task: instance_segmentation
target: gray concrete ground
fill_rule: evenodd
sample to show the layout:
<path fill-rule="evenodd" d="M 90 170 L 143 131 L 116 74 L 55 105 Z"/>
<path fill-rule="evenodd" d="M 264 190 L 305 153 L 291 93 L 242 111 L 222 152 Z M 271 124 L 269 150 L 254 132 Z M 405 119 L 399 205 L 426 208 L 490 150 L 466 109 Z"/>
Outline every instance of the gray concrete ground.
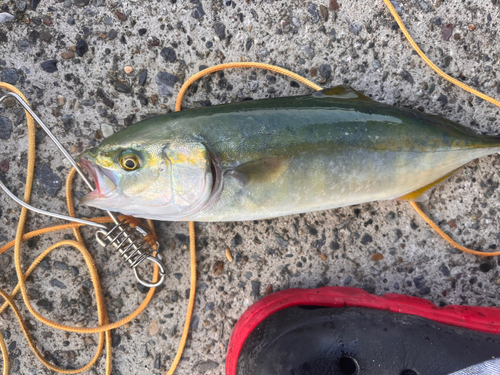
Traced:
<path fill-rule="evenodd" d="M 39 114 L 73 155 L 99 142 L 110 130 L 117 131 L 143 118 L 173 110 L 176 95 L 182 83 L 205 66 L 234 61 L 260 61 L 284 66 L 328 88 L 344 82 L 380 101 L 420 109 L 452 119 L 479 132 L 500 133 L 499 109 L 449 84 L 431 71 L 409 46 L 381 0 L 256 1 L 252 0 L 177 1 L 43 0 L 35 11 L 25 0 L 1 0 L 1 10 L 16 17 L 0 16 L 0 78 L 21 88 Z M 199 279 L 192 330 L 177 373 L 223 374 L 225 353 L 233 325 L 246 308 L 267 293 L 290 288 L 312 288 L 325 285 L 350 285 L 378 294 L 393 292 L 426 298 L 437 304 L 499 305 L 499 261 L 456 252 L 430 229 L 406 203 L 389 201 L 257 222 L 197 225 Z M 429 57 L 447 73 L 492 96 L 500 97 L 498 32 L 500 5 L 496 0 L 402 0 L 397 2 L 406 26 Z M 114 331 L 113 374 L 156 374 L 168 368 L 176 352 L 185 315 L 189 285 L 189 261 L 187 223 L 156 223 L 171 273 L 145 312 L 129 324 Z M 498 245 L 500 157 L 492 156 L 473 162 L 435 191 L 423 205 L 438 224 L 458 242 L 479 250 L 491 251 Z M 83 260 L 73 249 L 63 248 L 46 259 L 28 281 L 29 292 L 36 309 L 50 318 L 65 324 L 96 325 L 95 302 Z M 207 77 L 187 92 L 184 108 L 261 98 L 301 95 L 312 91 L 266 71 L 234 70 Z M 133 311 L 144 297 L 144 290 L 137 288 L 133 275 L 116 254 L 90 243 L 103 283 L 110 318 L 114 321 Z M 21 196 L 25 177 L 27 138 L 23 112 L 7 103 L 0 107 L 0 176 Z M 21 308 L 40 350 L 54 362 L 67 367 L 80 367 L 93 357 L 97 336 L 61 333 L 39 323 Z M 33 202 L 40 207 L 61 212 L 65 211 L 63 180 L 70 169 L 50 141 L 40 133 L 38 147 L 38 171 Z M 7 341 L 14 374 L 49 374 L 29 350 L 11 311 L 0 316 L 0 327 Z M 3 193 L 0 197 L 1 244 L 13 238 L 19 210 Z M 64 237 L 62 233 L 42 237 L 23 246 L 24 268 L 49 244 Z M 0 256 L 0 287 L 11 290 L 15 284 L 12 250 Z M 33 230 L 59 221 L 31 214 L 28 225 Z M 102 358 L 88 374 L 105 373 Z M 78 207 L 82 215 L 100 215 L 99 211 Z M 223 261 L 223 272 L 214 273 L 214 264 Z M 233 253 L 233 263 L 225 258 L 226 247 Z M 78 197 L 86 191 L 80 182 L 76 187 Z"/>

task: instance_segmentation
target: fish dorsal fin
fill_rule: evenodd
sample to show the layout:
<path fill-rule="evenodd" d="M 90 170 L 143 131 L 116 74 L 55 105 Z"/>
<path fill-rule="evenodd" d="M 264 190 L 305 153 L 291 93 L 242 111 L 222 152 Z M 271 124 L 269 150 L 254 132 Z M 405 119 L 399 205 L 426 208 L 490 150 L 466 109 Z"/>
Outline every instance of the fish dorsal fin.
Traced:
<path fill-rule="evenodd" d="M 315 92 L 311 96 L 318 98 L 325 98 L 348 99 L 353 100 L 374 101 L 372 99 L 362 93 L 355 90 L 349 86 L 344 85 L 340 85 L 334 87 Z"/>
<path fill-rule="evenodd" d="M 242 185 L 246 185 L 250 183 L 261 182 L 272 183 L 278 180 L 281 175 L 289 167 L 289 160 L 282 156 L 270 156 L 241 164 L 228 173 L 238 180 Z"/>
<path fill-rule="evenodd" d="M 437 180 L 423 187 L 395 199 L 398 200 L 411 201 L 420 202 L 425 201 L 428 197 L 426 193 L 427 192 L 445 181 L 458 171 L 461 167 L 449 173 Z"/>

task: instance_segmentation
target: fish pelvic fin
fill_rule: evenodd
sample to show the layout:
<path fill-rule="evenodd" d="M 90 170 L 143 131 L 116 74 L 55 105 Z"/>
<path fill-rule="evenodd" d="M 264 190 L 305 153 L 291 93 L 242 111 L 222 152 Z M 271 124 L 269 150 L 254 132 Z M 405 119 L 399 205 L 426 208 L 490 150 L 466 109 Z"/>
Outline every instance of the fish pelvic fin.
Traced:
<path fill-rule="evenodd" d="M 459 167 L 461 168 L 456 169 L 437 180 L 431 183 L 416 190 L 406 194 L 400 197 L 396 198 L 396 200 L 401 201 L 407 201 L 422 202 L 427 200 L 428 196 L 427 192 L 434 188 L 443 183 L 459 170 L 463 167 Z"/>

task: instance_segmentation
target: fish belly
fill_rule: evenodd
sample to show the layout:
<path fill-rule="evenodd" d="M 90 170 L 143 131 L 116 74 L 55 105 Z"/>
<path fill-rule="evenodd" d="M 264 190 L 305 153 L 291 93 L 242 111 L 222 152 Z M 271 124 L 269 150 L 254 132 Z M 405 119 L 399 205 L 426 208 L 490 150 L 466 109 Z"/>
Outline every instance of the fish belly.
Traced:
<path fill-rule="evenodd" d="M 346 147 L 334 150 L 319 150 L 315 152 L 306 153 L 293 157 L 288 167 L 277 180 L 270 182 L 258 182 L 246 184 L 230 175 L 224 176 L 224 187 L 219 198 L 214 205 L 201 212 L 191 219 L 197 221 L 236 221 L 255 220 L 323 210 L 381 200 L 394 199 L 428 185 L 476 158 L 500 151 L 500 149 L 477 149 L 431 152 L 407 152 L 371 150 Z"/>

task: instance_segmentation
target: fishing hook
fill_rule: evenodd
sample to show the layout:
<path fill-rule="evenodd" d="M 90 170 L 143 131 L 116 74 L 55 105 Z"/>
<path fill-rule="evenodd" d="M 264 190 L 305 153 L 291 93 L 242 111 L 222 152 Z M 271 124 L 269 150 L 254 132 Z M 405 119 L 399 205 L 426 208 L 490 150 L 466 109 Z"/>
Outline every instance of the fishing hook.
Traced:
<path fill-rule="evenodd" d="M 162 284 L 167 273 L 167 269 L 161 259 L 159 253 L 155 256 L 151 255 L 151 251 L 142 249 L 145 244 L 144 238 L 149 233 L 139 226 L 135 227 L 134 234 L 129 227 L 122 223 L 115 214 L 109 211 L 106 211 L 116 225 L 111 230 L 105 225 L 87 220 L 73 217 L 40 209 L 32 206 L 21 200 L 9 190 L 0 179 L 0 186 L 5 193 L 17 203 L 30 210 L 41 214 L 65 220 L 100 228 L 96 235 L 96 239 L 104 248 L 111 243 L 133 270 L 137 280 L 146 287 L 156 287 Z M 4 102 L 7 98 L 13 98 L 28 112 L 55 144 L 65 157 L 75 169 L 90 190 L 93 190 L 93 186 L 78 164 L 71 156 L 49 129 L 22 98 L 15 93 L 8 93 L 0 98 L 0 104 Z M 160 278 L 157 282 L 151 283 L 143 279 L 138 272 L 137 268 L 144 260 L 148 260 L 158 265 Z M 116 236 L 109 242 L 112 235 Z M 159 248 L 159 242 L 155 243 Z"/>

